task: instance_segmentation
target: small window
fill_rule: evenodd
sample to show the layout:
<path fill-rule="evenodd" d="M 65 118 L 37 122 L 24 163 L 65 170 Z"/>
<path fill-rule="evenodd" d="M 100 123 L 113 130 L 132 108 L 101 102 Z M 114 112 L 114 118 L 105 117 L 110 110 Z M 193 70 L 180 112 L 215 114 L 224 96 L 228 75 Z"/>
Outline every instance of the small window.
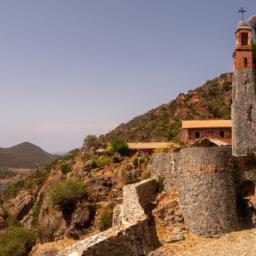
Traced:
<path fill-rule="evenodd" d="M 247 57 L 244 57 L 244 67 L 247 68 L 248 66 L 248 61 Z"/>
<path fill-rule="evenodd" d="M 247 69 L 248 65 L 248 61 L 247 57 L 244 57 L 244 67 L 246 67 Z"/>
<path fill-rule="evenodd" d="M 224 138 L 224 134 L 225 136 L 224 132 L 225 131 L 220 131 L 220 137 Z"/>
<path fill-rule="evenodd" d="M 246 46 L 248 45 L 248 33 L 241 33 L 241 45 Z"/>
<path fill-rule="evenodd" d="M 200 138 L 200 132 L 197 131 L 195 134 L 196 138 Z"/>

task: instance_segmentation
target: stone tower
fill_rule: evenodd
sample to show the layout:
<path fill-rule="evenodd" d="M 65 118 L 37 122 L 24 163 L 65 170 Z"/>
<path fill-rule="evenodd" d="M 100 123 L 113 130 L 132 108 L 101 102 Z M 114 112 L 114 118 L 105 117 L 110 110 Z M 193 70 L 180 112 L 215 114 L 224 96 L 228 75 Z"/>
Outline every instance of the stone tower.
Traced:
<path fill-rule="evenodd" d="M 247 156 L 252 154 L 256 154 L 256 97 L 254 61 L 253 46 L 253 40 L 254 32 L 249 22 L 245 21 L 240 21 L 235 33 L 236 43 L 234 54 L 234 73 L 232 91 L 232 154 L 235 156 Z"/>

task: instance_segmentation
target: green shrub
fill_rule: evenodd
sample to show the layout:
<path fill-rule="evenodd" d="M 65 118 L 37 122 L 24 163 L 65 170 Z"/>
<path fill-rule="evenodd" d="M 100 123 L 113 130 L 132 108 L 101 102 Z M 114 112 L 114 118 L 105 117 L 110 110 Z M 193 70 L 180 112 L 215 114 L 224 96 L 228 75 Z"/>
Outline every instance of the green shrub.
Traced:
<path fill-rule="evenodd" d="M 159 178 L 156 185 L 156 193 L 160 193 L 164 191 L 164 181 L 163 177 L 159 177 Z"/>
<path fill-rule="evenodd" d="M 69 164 L 62 164 L 60 167 L 62 174 L 66 174 L 70 172 L 71 172 L 71 166 L 70 168 Z"/>
<path fill-rule="evenodd" d="M 119 154 L 124 155 L 128 153 L 129 149 L 128 144 L 121 138 L 115 138 L 111 143 L 111 145 L 113 153 L 121 153 Z"/>
<path fill-rule="evenodd" d="M 100 157 L 96 159 L 97 166 L 99 167 L 103 167 L 110 164 L 112 162 L 111 158 L 110 158 L 106 156 L 100 156 Z"/>
<path fill-rule="evenodd" d="M 52 204 L 52 205 L 57 206 L 64 208 L 75 203 L 75 201 L 82 198 L 85 194 L 85 185 L 81 182 L 77 180 L 71 179 L 69 179 L 64 181 L 60 181 L 52 185 L 49 190 L 49 199 Z"/>
<path fill-rule="evenodd" d="M 24 256 L 28 255 L 29 252 L 36 241 L 36 235 L 34 231 L 27 229 L 23 227 L 10 227 L 0 234 L 0 256 Z"/>
<path fill-rule="evenodd" d="M 96 159 L 92 159 L 88 161 L 89 168 L 90 170 L 94 169 L 98 167 Z"/>
<path fill-rule="evenodd" d="M 99 147 L 99 141 L 97 136 L 93 135 L 87 135 L 87 136 L 84 140 L 84 145 L 88 148 L 95 148 Z"/>
<path fill-rule="evenodd" d="M 100 218 L 100 223 L 99 225 L 100 231 L 103 231 L 111 227 L 112 226 L 113 210 L 112 208 L 107 208 L 102 214 Z"/>
<path fill-rule="evenodd" d="M 94 158 L 88 161 L 89 169 L 92 170 L 92 169 L 101 168 L 105 166 L 110 164 L 112 161 L 110 157 L 104 156 L 99 156 L 101 157 Z"/>

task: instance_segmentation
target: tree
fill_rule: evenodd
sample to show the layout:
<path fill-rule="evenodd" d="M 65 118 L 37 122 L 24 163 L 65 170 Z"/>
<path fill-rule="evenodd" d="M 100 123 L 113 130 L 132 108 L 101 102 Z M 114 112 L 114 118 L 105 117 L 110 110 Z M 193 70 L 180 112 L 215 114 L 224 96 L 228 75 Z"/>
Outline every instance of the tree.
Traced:
<path fill-rule="evenodd" d="M 121 153 L 119 154 L 124 155 L 128 153 L 129 149 L 128 144 L 123 140 L 125 139 L 120 138 L 117 138 L 113 139 L 111 143 L 112 151 L 115 153 Z"/>
<path fill-rule="evenodd" d="M 99 147 L 100 144 L 99 143 L 98 137 L 95 135 L 87 135 L 85 139 L 84 140 L 84 144 L 87 148 L 91 149 L 89 148 L 95 148 Z"/>

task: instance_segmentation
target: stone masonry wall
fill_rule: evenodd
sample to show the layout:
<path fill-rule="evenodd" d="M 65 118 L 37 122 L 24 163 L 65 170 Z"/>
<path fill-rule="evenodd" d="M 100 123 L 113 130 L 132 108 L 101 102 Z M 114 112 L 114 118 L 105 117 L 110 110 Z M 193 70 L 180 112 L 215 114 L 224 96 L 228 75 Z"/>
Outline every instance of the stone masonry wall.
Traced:
<path fill-rule="evenodd" d="M 232 138 L 233 152 L 232 152 L 234 156 L 246 156 L 256 153 L 256 98 L 255 79 L 255 75 L 252 69 L 245 68 L 240 70 L 235 70 L 233 79 L 232 96 L 233 101 L 232 104 L 232 118 L 233 122 L 232 129 Z"/>
<path fill-rule="evenodd" d="M 232 157 L 230 148 L 208 147 L 193 147 L 189 148 L 185 148 L 181 150 L 178 157 L 180 159 L 176 162 L 179 175 L 178 183 L 181 199 L 181 206 L 185 221 L 189 228 L 189 229 L 193 234 L 208 237 L 232 231 L 237 228 L 236 199 L 233 178 Z"/>
<path fill-rule="evenodd" d="M 155 178 L 156 180 L 163 179 L 164 187 L 164 191 L 169 191 L 174 185 L 177 179 L 177 172 L 175 163 L 177 154 L 177 153 L 172 152 L 174 153 L 161 153 L 153 155 L 148 166 L 148 169 L 151 175 L 151 177 Z"/>
<path fill-rule="evenodd" d="M 123 203 L 117 206 L 114 212 L 113 223 L 113 227 L 105 231 L 90 237 L 75 244 L 58 254 L 60 256 L 137 256 L 147 255 L 158 246 L 158 241 L 154 232 L 154 228 L 147 214 L 150 209 L 151 202 L 156 188 L 156 183 L 154 179 L 148 179 L 137 183 L 125 186 L 123 189 Z"/>

